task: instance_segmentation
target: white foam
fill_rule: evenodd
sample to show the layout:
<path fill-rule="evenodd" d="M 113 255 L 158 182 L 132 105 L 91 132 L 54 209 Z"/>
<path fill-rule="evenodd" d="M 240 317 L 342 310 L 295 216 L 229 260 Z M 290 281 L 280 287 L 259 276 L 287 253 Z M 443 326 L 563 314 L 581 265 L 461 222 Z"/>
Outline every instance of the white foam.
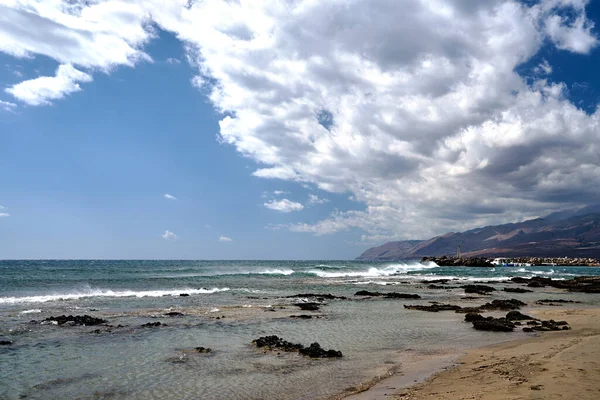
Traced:
<path fill-rule="evenodd" d="M 439 268 L 439 266 L 433 262 L 429 262 L 425 264 L 416 263 L 414 264 L 394 264 L 381 268 L 372 267 L 365 271 L 350 271 L 328 272 L 317 270 L 310 270 L 308 272 L 323 278 L 357 277 L 366 277 L 368 278 L 383 277 L 402 274 L 404 273 L 425 270 L 435 268 Z"/>
<path fill-rule="evenodd" d="M 294 273 L 296 271 L 289 269 L 269 269 L 265 270 L 256 272 L 248 272 L 248 274 L 252 274 L 253 273 L 257 274 L 276 275 L 290 275 Z"/>
<path fill-rule="evenodd" d="M 25 310 L 20 312 L 19 314 L 29 314 L 36 313 L 40 313 L 43 311 L 40 309 L 31 309 L 29 310 Z"/>
<path fill-rule="evenodd" d="M 93 289 L 70 293 L 31 296 L 17 297 L 0 297 L 0 304 L 36 303 L 41 303 L 53 301 L 68 300 L 73 300 L 91 297 L 151 297 L 174 296 L 178 296 L 182 293 L 193 294 L 209 294 L 231 290 L 228 288 L 215 288 L 209 289 L 203 288 L 199 289 L 183 288 L 185 289 L 167 290 L 141 291 L 124 290 L 120 291 Z"/>

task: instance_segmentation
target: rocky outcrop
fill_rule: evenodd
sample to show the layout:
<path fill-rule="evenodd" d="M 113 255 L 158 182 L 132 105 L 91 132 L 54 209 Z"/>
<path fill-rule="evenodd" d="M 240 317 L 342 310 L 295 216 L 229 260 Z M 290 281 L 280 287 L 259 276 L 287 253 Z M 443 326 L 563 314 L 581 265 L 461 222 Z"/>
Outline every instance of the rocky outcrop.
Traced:
<path fill-rule="evenodd" d="M 505 318 L 501 318 L 487 317 L 488 318 L 483 318 L 472 321 L 473 327 L 477 330 L 493 331 L 506 332 L 510 332 L 514 330 L 515 326 L 513 323 Z"/>
<path fill-rule="evenodd" d="M 507 313 L 506 318 L 507 320 L 512 321 L 532 320 L 536 320 L 536 318 L 520 313 L 522 312 L 516 311 L 511 311 Z"/>
<path fill-rule="evenodd" d="M 515 310 L 527 304 L 516 299 L 509 299 L 507 300 L 493 300 L 492 302 L 486 303 L 480 306 L 472 307 L 463 307 L 456 305 L 437 303 L 429 305 L 404 305 L 404 308 L 409 309 L 431 312 L 448 311 L 454 311 L 457 313 L 478 313 L 488 311 L 502 311 Z"/>
<path fill-rule="evenodd" d="M 343 356 L 341 351 L 332 350 L 332 349 L 328 350 L 324 350 L 316 341 L 308 347 L 300 349 L 299 353 L 307 356 L 313 358 L 340 358 Z"/>
<path fill-rule="evenodd" d="M 212 351 L 212 349 L 211 348 L 199 347 L 195 347 L 194 350 L 198 353 L 211 353 Z"/>
<path fill-rule="evenodd" d="M 382 297 L 392 299 L 420 299 L 421 296 L 414 294 L 409 294 L 393 292 L 381 293 L 383 292 L 373 292 L 362 290 L 355 293 L 355 296 L 363 296 Z"/>
<path fill-rule="evenodd" d="M 162 326 L 168 326 L 162 323 L 157 321 L 158 322 L 151 322 L 144 324 L 141 325 L 142 328 L 150 328 Z"/>
<path fill-rule="evenodd" d="M 284 340 L 275 335 L 258 338 L 252 342 L 259 348 L 264 348 L 268 350 L 277 350 L 289 352 L 298 352 L 303 355 L 313 358 L 335 358 L 342 357 L 342 352 L 334 350 L 325 350 L 316 342 L 312 343 L 309 347 L 305 347 L 301 344 L 293 343 Z"/>
<path fill-rule="evenodd" d="M 531 321 L 527 323 L 528 327 L 524 327 L 523 330 L 525 332 L 542 331 L 550 331 L 569 330 L 571 329 L 566 321 L 560 321 L 549 320 L 545 321 L 540 322 L 536 321 Z"/>
<path fill-rule="evenodd" d="M 59 325 L 77 325 L 90 326 L 103 324 L 108 322 L 105 320 L 100 318 L 96 318 L 88 315 L 78 316 L 74 316 L 70 315 L 68 316 L 63 315 L 55 317 L 52 316 L 45 319 L 45 321 L 50 321 L 48 322 L 55 321 Z"/>
<path fill-rule="evenodd" d="M 457 311 L 463 308 L 457 305 L 443 304 L 436 304 L 438 303 L 430 305 L 404 305 L 404 308 L 409 309 L 431 312 L 448 311 Z"/>

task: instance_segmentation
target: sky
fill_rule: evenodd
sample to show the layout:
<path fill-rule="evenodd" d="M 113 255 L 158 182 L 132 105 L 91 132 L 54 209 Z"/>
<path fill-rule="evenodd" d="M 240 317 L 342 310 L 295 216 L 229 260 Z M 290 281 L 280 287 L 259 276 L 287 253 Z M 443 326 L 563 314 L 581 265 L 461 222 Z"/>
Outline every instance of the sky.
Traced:
<path fill-rule="evenodd" d="M 422 239 L 452 231 L 535 218 L 560 210 L 598 202 L 600 191 L 600 52 L 599 45 L 600 2 L 581 0 L 510 1 L 506 0 L 284 0 L 124 1 L 0 0 L 0 258 L 219 259 L 353 259 L 369 247 L 393 240 Z"/>

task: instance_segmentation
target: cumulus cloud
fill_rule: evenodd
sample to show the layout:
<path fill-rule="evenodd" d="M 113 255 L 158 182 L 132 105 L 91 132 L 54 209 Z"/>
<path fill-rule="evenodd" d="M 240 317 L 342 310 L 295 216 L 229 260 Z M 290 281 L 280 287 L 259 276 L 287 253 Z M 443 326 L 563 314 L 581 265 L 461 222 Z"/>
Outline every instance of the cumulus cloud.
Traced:
<path fill-rule="evenodd" d="M 223 242 L 231 242 L 234 240 L 230 238 L 225 236 L 221 235 L 218 240 L 218 241 Z"/>
<path fill-rule="evenodd" d="M 177 239 L 177 235 L 174 233 L 168 230 L 164 230 L 166 231 L 160 236 L 164 239 L 167 240 L 175 240 Z"/>
<path fill-rule="evenodd" d="M 51 100 L 61 99 L 67 95 L 81 90 L 80 85 L 76 82 L 88 82 L 92 81 L 92 77 L 85 73 L 76 69 L 71 65 L 59 65 L 54 77 L 45 76 L 21 82 L 4 90 L 21 101 L 34 106 L 51 104 Z"/>
<path fill-rule="evenodd" d="M 14 112 L 14 109 L 18 106 L 14 103 L 0 100 L 0 110 L 6 111 L 9 112 Z"/>
<path fill-rule="evenodd" d="M 168 64 L 172 64 L 177 65 L 181 63 L 181 60 L 180 60 L 176 58 L 167 58 L 166 61 Z"/>
<path fill-rule="evenodd" d="M 319 204 L 323 204 L 329 202 L 329 200 L 324 198 L 320 198 L 316 195 L 312 194 L 309 194 L 308 197 L 308 204 L 310 205 Z"/>
<path fill-rule="evenodd" d="M 0 217 L 9 217 L 10 215 L 11 214 L 1 212 L 0 215 Z"/>
<path fill-rule="evenodd" d="M 174 196 L 170 194 L 164 194 L 164 198 L 170 200 L 176 200 L 178 199 Z"/>
<path fill-rule="evenodd" d="M 290 212 L 303 210 L 304 206 L 300 203 L 294 202 L 284 198 L 280 200 L 274 200 L 264 203 L 264 207 L 277 211 L 286 213 Z"/>
<path fill-rule="evenodd" d="M 90 3 L 35 2 L 26 0 L 0 8 L 0 51 L 19 57 L 41 54 L 82 69 L 110 69 L 148 59 L 141 46 L 153 37 L 152 24 L 173 33 L 185 43 L 187 61 L 198 71 L 193 81 L 221 114 L 219 140 L 261 165 L 252 175 L 262 178 L 286 180 L 310 185 L 324 191 L 347 194 L 365 206 L 361 211 L 335 211 L 329 218 L 310 224 L 300 223 L 287 226 L 290 230 L 323 234 L 359 228 L 366 239 L 425 237 L 448 230 L 460 230 L 480 225 L 513 221 L 570 206 L 596 201 L 600 193 L 600 111 L 588 114 L 569 101 L 564 83 L 538 79 L 531 83 L 516 70 L 533 59 L 545 45 L 560 49 L 563 57 L 592 52 L 598 46 L 593 24 L 586 14 L 587 0 L 542 0 L 538 2 L 449 0 L 432 2 L 384 0 L 230 2 L 225 0 L 190 2 L 186 0 Z M 553 65 L 539 66 L 547 76 Z"/>

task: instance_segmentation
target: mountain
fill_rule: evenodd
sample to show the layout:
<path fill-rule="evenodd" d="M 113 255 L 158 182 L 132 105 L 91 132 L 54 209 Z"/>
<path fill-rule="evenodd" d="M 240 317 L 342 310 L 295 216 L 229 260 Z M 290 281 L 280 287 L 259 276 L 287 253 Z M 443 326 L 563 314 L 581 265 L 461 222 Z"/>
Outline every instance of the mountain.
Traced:
<path fill-rule="evenodd" d="M 590 206 L 582 209 L 570 210 L 551 214 L 546 217 L 515 223 L 484 227 L 457 233 L 452 232 L 423 241 L 413 240 L 390 242 L 378 247 L 370 248 L 356 259 L 360 260 L 400 260 L 429 256 L 456 255 L 459 244 L 463 256 L 496 257 L 515 257 L 526 256 L 549 257 L 600 257 L 600 206 Z"/>

